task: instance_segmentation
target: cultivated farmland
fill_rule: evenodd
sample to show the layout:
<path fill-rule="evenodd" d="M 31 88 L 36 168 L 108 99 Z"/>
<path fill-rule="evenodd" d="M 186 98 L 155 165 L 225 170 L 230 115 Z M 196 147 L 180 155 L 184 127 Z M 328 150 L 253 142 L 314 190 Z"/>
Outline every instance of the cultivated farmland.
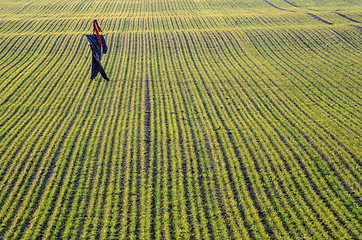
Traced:
<path fill-rule="evenodd" d="M 0 239 L 284 239 L 360 239 L 362 235 L 362 80 L 362 3 L 357 0 L 121 0 L 0 0 Z M 111 81 L 90 78 L 91 53 L 84 34 L 92 34 L 92 21 L 97 18 L 103 30 L 109 49 L 101 61 Z"/>

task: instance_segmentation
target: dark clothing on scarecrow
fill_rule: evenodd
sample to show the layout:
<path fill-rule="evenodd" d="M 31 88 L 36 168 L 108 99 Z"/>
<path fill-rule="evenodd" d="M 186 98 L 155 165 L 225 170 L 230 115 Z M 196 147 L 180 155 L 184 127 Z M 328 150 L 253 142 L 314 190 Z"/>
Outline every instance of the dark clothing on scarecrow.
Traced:
<path fill-rule="evenodd" d="M 109 80 L 101 64 L 102 53 L 103 54 L 107 53 L 107 49 L 108 49 L 104 38 L 102 34 L 100 36 L 102 43 L 102 47 L 98 44 L 96 35 L 86 35 L 88 41 L 91 48 L 92 54 L 92 64 L 91 79 L 94 79 L 97 75 L 99 71 L 100 73 L 104 79 Z"/>
<path fill-rule="evenodd" d="M 92 52 L 92 64 L 91 79 L 94 79 L 97 75 L 99 71 L 100 73 L 104 79 L 109 80 L 101 64 L 102 54 L 106 53 L 108 49 L 105 40 L 103 36 L 98 33 L 102 31 L 97 20 L 93 20 L 93 33 L 95 34 L 90 35 L 86 35 L 88 41 Z"/>

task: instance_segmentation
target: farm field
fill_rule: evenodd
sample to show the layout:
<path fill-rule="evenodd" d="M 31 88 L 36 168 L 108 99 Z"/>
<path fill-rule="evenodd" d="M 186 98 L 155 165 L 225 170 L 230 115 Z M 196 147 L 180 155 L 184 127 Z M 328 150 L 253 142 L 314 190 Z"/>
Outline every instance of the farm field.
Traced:
<path fill-rule="evenodd" d="M 328 239 L 361 239 L 362 233 L 362 4 L 359 0 L 118 0 L 0 0 L 0 239 Z M 90 81 L 91 52 L 84 34 L 92 34 L 92 21 L 98 18 L 109 49 L 101 61 L 111 81 L 105 81 L 100 76 Z"/>

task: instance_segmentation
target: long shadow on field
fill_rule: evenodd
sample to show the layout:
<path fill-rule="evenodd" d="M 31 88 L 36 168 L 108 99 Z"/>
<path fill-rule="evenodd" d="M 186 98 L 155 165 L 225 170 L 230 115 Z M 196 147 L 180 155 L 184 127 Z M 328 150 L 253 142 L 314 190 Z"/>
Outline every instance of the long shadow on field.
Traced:
<path fill-rule="evenodd" d="M 299 6 L 290 2 L 286 0 L 283 1 L 289 4 L 294 7 L 299 8 Z"/>
<path fill-rule="evenodd" d="M 332 12 L 346 19 L 356 23 L 360 23 L 360 22 L 345 15 L 341 13 L 336 12 Z"/>
<path fill-rule="evenodd" d="M 278 7 L 267 0 L 262 0 L 265 2 L 269 5 L 273 7 L 274 8 L 285 11 L 292 12 L 296 12 L 292 10 L 285 9 Z"/>
<path fill-rule="evenodd" d="M 310 13 L 305 13 L 308 15 L 314 18 L 319 21 L 329 25 L 332 25 L 332 23 L 325 20 L 314 14 Z"/>

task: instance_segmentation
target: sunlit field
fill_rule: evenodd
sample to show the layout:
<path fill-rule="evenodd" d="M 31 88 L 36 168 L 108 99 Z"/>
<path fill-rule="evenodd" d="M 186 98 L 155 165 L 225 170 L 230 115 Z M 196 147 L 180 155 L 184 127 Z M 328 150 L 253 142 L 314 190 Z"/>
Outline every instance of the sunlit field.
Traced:
<path fill-rule="evenodd" d="M 273 239 L 360 239 L 362 235 L 362 24 L 362 2 L 356 0 L 125 0 L 0 0 L 0 239 Z M 92 19 L 98 19 L 109 49 L 101 61 L 110 80 L 106 81 L 99 76 L 90 81 L 91 53 L 85 35 L 92 34 Z"/>

